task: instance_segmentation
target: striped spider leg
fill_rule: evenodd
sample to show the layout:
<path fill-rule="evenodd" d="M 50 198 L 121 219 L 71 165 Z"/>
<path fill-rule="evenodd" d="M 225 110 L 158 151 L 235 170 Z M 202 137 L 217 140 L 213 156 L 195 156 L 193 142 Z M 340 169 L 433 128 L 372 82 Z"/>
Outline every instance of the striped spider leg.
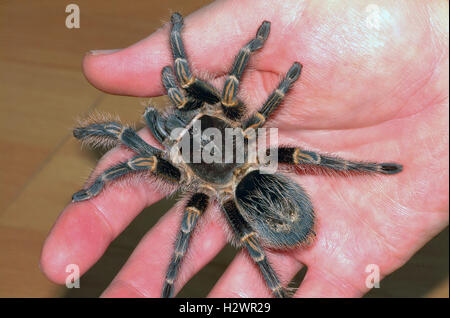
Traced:
<path fill-rule="evenodd" d="M 276 297 L 282 298 L 287 296 L 275 272 L 270 265 L 258 238 L 258 234 L 254 231 L 242 215 L 233 199 L 230 199 L 222 203 L 223 210 L 235 234 L 239 240 L 240 245 L 243 245 L 246 249 L 251 258 L 258 266 L 269 288 Z"/>
<path fill-rule="evenodd" d="M 256 37 L 246 44 L 239 52 L 235 58 L 232 68 L 225 82 L 222 94 L 221 105 L 222 105 L 222 109 L 225 115 L 232 120 L 239 120 L 243 115 L 245 110 L 245 106 L 237 97 L 241 77 L 246 66 L 247 66 L 251 53 L 261 48 L 268 37 L 270 30 L 270 22 L 264 21 L 258 29 L 256 35 Z"/>
<path fill-rule="evenodd" d="M 215 88 L 208 83 L 197 78 L 191 72 L 185 51 L 181 36 L 181 31 L 184 23 L 182 16 L 178 13 L 174 13 L 171 18 L 172 28 L 170 34 L 170 43 L 175 65 L 175 74 L 182 88 L 185 89 L 189 96 L 197 100 L 212 104 L 219 102 L 220 98 L 218 93 Z"/>
<path fill-rule="evenodd" d="M 208 205 L 210 198 L 208 194 L 201 192 L 197 192 L 190 197 L 185 207 L 181 225 L 175 244 L 175 250 L 173 254 L 167 271 L 162 294 L 163 298 L 173 297 L 174 291 L 174 283 L 176 278 L 182 261 L 188 248 L 190 238 L 198 219 L 205 211 Z"/>
<path fill-rule="evenodd" d="M 109 168 L 99 175 L 87 189 L 83 189 L 73 195 L 72 200 L 75 202 L 87 200 L 99 194 L 104 187 L 106 183 L 133 172 L 140 172 L 147 171 L 159 176 L 169 181 L 174 182 L 180 181 L 181 175 L 180 171 L 168 161 L 162 158 L 164 152 L 148 144 L 132 129 L 124 126 L 117 122 L 107 121 L 109 122 L 97 122 L 89 124 L 83 127 L 78 127 L 74 129 L 73 133 L 75 137 L 89 144 L 108 144 L 112 142 L 119 142 L 139 154 L 125 162 L 122 162 Z"/>
<path fill-rule="evenodd" d="M 271 114 L 276 110 L 283 100 L 286 94 L 292 85 L 299 77 L 301 73 L 302 67 L 301 63 L 295 62 L 288 71 L 284 78 L 277 87 L 271 94 L 261 108 L 248 119 L 244 125 L 244 129 L 247 131 L 251 129 L 256 129 L 263 126 L 266 121 Z"/>
<path fill-rule="evenodd" d="M 325 155 L 295 147 L 281 147 L 277 149 L 278 153 L 278 163 L 285 163 L 295 165 L 307 165 L 320 167 L 337 171 L 342 171 L 366 173 L 395 174 L 401 172 L 403 168 L 402 165 L 394 163 L 377 163 L 373 162 L 351 161 L 343 159 L 333 156 Z"/>

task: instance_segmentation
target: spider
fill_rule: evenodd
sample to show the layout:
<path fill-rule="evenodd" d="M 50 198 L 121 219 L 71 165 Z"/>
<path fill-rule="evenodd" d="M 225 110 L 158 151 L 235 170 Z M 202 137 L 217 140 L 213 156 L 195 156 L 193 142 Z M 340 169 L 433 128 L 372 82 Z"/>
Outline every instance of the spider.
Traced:
<path fill-rule="evenodd" d="M 264 173 L 267 162 L 250 158 L 248 147 L 255 139 L 254 130 L 263 126 L 270 115 L 278 108 L 287 92 L 300 75 L 303 66 L 295 61 L 284 77 L 259 110 L 251 115 L 246 115 L 246 106 L 237 96 L 241 77 L 251 54 L 262 47 L 270 32 L 270 22 L 264 21 L 258 29 L 255 36 L 237 54 L 221 93 L 209 83 L 194 76 L 189 66 L 181 36 L 183 17 L 176 12 L 171 18 L 170 44 L 175 67 L 167 66 L 162 69 L 162 82 L 173 105 L 167 114 L 162 114 L 151 106 L 147 107 L 143 116 L 150 131 L 165 150 L 158 149 L 148 144 L 131 128 L 114 121 L 94 121 L 74 129 L 74 136 L 86 143 L 97 144 L 121 143 L 135 152 L 135 156 L 104 171 L 87 188 L 73 194 L 73 202 L 87 200 L 99 194 L 107 183 L 134 172 L 150 173 L 170 183 L 179 184 L 181 192 L 188 195 L 170 264 L 168 268 L 162 292 L 162 297 L 172 297 L 174 293 L 174 283 L 187 250 L 189 242 L 198 220 L 214 200 L 219 204 L 232 232 L 232 243 L 247 250 L 248 254 L 257 265 L 269 289 L 275 297 L 288 297 L 288 293 L 270 264 L 265 253 L 265 248 L 288 249 L 308 244 L 315 236 L 314 227 L 315 216 L 312 204 L 306 192 L 297 184 L 281 173 Z M 296 166 L 317 167 L 334 171 L 368 173 L 395 174 L 402 170 L 402 166 L 394 163 L 355 162 L 294 147 L 275 147 L 274 151 L 280 163 Z M 218 154 L 222 160 L 225 154 L 216 150 L 226 144 L 225 131 L 230 128 L 237 129 L 237 135 L 244 140 L 244 147 L 240 147 L 233 138 L 231 152 L 244 153 L 244 161 L 234 159 L 230 161 L 208 162 L 202 157 L 197 163 L 193 159 L 194 154 L 203 151 Z M 205 130 L 212 127 L 222 133 L 220 140 L 199 139 L 195 127 Z M 183 139 L 197 145 L 198 149 L 187 156 L 179 149 Z"/>

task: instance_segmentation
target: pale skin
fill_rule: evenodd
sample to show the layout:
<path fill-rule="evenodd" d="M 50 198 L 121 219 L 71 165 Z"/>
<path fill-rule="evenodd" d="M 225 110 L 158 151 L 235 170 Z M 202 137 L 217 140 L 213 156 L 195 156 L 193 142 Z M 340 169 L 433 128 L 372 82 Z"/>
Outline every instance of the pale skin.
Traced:
<path fill-rule="evenodd" d="M 380 21 L 377 27 L 368 23 L 367 1 L 271 1 L 217 1 L 185 18 L 183 40 L 193 68 L 215 75 L 213 82 L 221 87 L 235 54 L 252 37 L 263 20 L 272 21 L 271 33 L 263 49 L 255 53 L 241 83 L 242 96 L 252 111 L 262 103 L 294 61 L 300 61 L 304 67 L 300 78 L 280 108 L 268 122 L 268 126 L 279 127 L 279 141 L 323 152 L 336 154 L 347 159 L 401 163 L 405 169 L 397 175 L 369 177 L 361 176 L 290 175 L 310 194 L 317 215 L 316 238 L 310 247 L 268 252 L 268 257 L 284 283 L 288 281 L 305 265 L 309 267 L 306 277 L 293 297 L 359 297 L 368 292 L 366 265 L 377 264 L 382 278 L 399 268 L 420 248 L 448 225 L 449 190 L 448 51 L 448 1 L 377 1 Z M 41 268 L 49 279 L 60 284 L 66 282 L 66 264 L 79 264 L 81 273 L 86 272 L 103 254 L 113 239 L 146 207 L 160 200 L 163 195 L 149 183 L 132 183 L 129 188 L 111 186 L 89 201 L 69 204 L 59 217 L 46 240 L 41 257 Z M 93 51 L 84 58 L 83 70 L 90 83 L 107 93 L 136 96 L 158 96 L 164 94 L 159 73 L 164 66 L 171 65 L 167 25 L 147 38 L 127 48 L 111 52 Z M 129 259 L 102 296 L 107 297 L 159 297 L 181 218 L 179 205 L 170 210 L 143 238 Z M 225 246 L 226 238 L 217 206 L 211 206 L 203 217 L 202 230 L 195 233 L 175 287 L 176 293 Z M 270 293 L 255 266 L 245 252 L 240 251 L 210 293 L 209 297 L 269 297 Z M 97 174 L 113 163 L 131 157 L 131 152 L 116 148 L 107 153 L 95 169 Z M 139 134 L 152 145 L 159 146 L 146 129 Z"/>

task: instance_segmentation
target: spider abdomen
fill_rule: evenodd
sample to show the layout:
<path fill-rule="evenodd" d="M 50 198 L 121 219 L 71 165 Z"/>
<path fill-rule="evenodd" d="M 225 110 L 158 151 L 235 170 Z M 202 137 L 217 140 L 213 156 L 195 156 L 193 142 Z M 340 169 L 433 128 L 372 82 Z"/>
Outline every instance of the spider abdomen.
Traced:
<path fill-rule="evenodd" d="M 238 185 L 235 192 L 236 200 L 243 213 L 251 223 L 254 229 L 259 235 L 262 241 L 266 246 L 286 248 L 299 245 L 307 241 L 313 235 L 314 215 L 313 207 L 308 196 L 299 185 L 287 178 L 279 174 L 262 174 L 260 171 L 256 170 L 247 174 Z"/>

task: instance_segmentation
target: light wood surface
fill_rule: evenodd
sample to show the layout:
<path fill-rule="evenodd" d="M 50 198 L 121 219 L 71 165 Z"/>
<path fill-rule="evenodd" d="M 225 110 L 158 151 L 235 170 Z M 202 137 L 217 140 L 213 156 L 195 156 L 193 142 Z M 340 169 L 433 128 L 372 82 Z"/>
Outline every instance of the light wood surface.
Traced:
<path fill-rule="evenodd" d="M 134 1 L 76 1 L 81 10 L 81 29 L 69 29 L 65 28 L 65 6 L 71 2 L 59 1 L 0 1 L 0 267 L 0 297 L 96 297 L 103 291 L 126 260 L 140 239 L 174 202 L 165 200 L 146 209 L 112 244 L 104 256 L 81 280 L 82 289 L 68 289 L 49 282 L 39 271 L 38 262 L 43 242 L 59 213 L 70 200 L 71 194 L 79 189 L 101 154 L 82 148 L 70 134 L 76 117 L 98 110 L 119 114 L 125 121 L 134 122 L 140 117 L 143 107 L 139 98 L 106 95 L 90 86 L 83 76 L 80 64 L 87 50 L 125 47 L 147 36 L 168 20 L 171 12 L 178 11 L 185 15 L 211 2 L 206 0 Z M 448 297 L 448 249 L 449 235 L 447 229 L 427 245 L 405 266 L 382 282 L 382 288 L 370 292 L 367 297 Z M 234 248 L 228 247 L 183 288 L 180 296 L 204 297 L 235 255 Z"/>

